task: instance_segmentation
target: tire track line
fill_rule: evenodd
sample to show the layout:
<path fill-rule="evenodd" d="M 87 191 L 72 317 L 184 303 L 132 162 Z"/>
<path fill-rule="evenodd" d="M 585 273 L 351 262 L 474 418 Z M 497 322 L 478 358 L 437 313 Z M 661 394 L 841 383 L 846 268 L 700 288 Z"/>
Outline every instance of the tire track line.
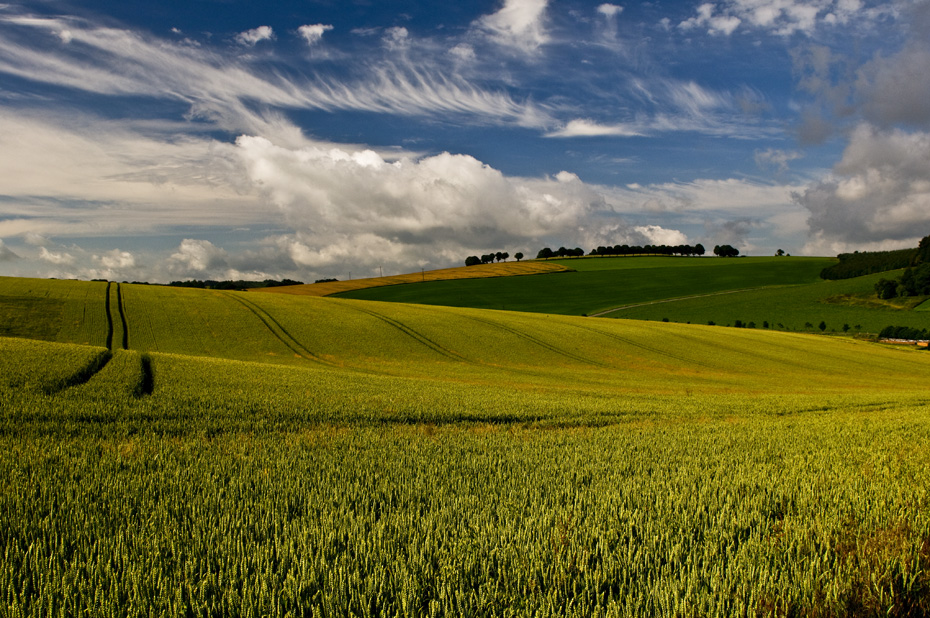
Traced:
<path fill-rule="evenodd" d="M 252 301 L 248 301 L 235 293 L 231 292 L 224 292 L 229 296 L 241 304 L 261 321 L 266 327 L 280 342 L 297 355 L 306 359 L 328 365 L 333 365 L 318 356 L 304 346 L 284 329 L 281 325 L 272 315 Z"/>
<path fill-rule="evenodd" d="M 663 356 L 691 365 L 701 366 L 707 369 L 713 369 L 713 367 L 702 362 L 675 355 L 663 350 L 625 338 L 615 334 L 602 331 L 587 326 L 573 325 L 574 327 L 601 335 L 639 349 L 662 356 Z"/>
<path fill-rule="evenodd" d="M 353 306 L 350 308 L 380 320 L 407 335 L 428 348 L 441 355 L 454 360 L 470 363 L 474 362 L 439 344 L 415 330 L 398 321 L 376 312 L 358 307 Z"/>
<path fill-rule="evenodd" d="M 110 304 L 110 293 L 112 284 L 108 282 L 106 287 L 105 298 L 105 308 L 107 324 L 107 333 L 105 343 L 105 347 L 112 352 L 112 345 L 114 330 L 113 319 Z"/>
<path fill-rule="evenodd" d="M 469 316 L 469 319 L 505 331 L 559 355 L 587 364 L 603 367 L 608 366 L 603 363 L 582 356 L 555 346 L 526 333 L 510 327 L 505 326 L 501 323 Z"/>
<path fill-rule="evenodd" d="M 117 307 L 121 322 L 122 328 L 122 350 L 129 350 L 129 335 L 128 322 L 126 317 L 122 294 L 121 286 L 118 282 L 116 285 L 117 297 Z"/>
<path fill-rule="evenodd" d="M 611 313 L 628 309 L 658 304 L 675 302 L 693 299 L 737 293 L 751 291 L 762 290 L 774 287 L 796 287 L 796 285 L 787 285 L 783 286 L 763 286 L 715 292 L 682 297 L 670 298 L 644 302 L 620 306 L 595 313 L 589 314 L 588 317 L 601 317 Z"/>

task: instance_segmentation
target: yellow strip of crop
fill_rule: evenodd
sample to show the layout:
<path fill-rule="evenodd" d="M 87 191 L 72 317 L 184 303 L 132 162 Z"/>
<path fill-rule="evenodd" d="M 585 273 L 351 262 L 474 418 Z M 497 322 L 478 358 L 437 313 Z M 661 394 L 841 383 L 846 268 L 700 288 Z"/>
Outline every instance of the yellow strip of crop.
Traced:
<path fill-rule="evenodd" d="M 486 264 L 474 266 L 432 270 L 393 276 L 369 278 L 291 286 L 261 288 L 254 291 L 309 296 L 327 296 L 338 293 L 375 287 L 433 281 L 514 276 L 565 272 L 573 270 L 562 265 L 543 261 L 529 261 L 525 262 L 509 262 Z"/>

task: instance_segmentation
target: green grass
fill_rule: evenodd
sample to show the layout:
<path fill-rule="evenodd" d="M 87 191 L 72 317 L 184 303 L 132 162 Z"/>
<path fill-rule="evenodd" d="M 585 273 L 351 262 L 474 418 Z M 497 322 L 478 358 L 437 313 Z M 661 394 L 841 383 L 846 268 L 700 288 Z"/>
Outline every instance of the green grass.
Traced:
<path fill-rule="evenodd" d="M 862 616 L 930 613 L 930 353 L 845 339 L 793 333 L 326 298 L 111 285 L 112 348 L 0 337 L 0 545 L 0 596 L 6 615 L 197 616 L 403 615 L 418 616 Z M 0 281 L 0 296 L 62 298 L 62 315 L 85 302 L 89 323 L 59 328 L 54 338 L 106 340 L 105 284 Z M 129 350 L 123 350 L 117 290 L 123 302 Z"/>
<path fill-rule="evenodd" d="M 888 277 L 888 272 L 851 279 L 820 282 L 792 287 L 747 291 L 715 296 L 674 301 L 629 308 L 610 313 L 608 317 L 653 320 L 668 319 L 672 321 L 705 324 L 710 320 L 719 325 L 754 322 L 759 329 L 766 320 L 771 328 L 799 331 L 816 329 L 822 320 L 827 324 L 827 332 L 841 332 L 844 324 L 849 325 L 851 333 L 860 332 L 877 333 L 888 325 L 895 325 L 924 328 L 929 324 L 925 314 L 912 310 L 915 302 L 881 301 L 874 296 L 874 284 L 879 278 Z"/>
<path fill-rule="evenodd" d="M 744 258 L 738 259 L 651 257 L 630 258 L 588 258 L 557 261 L 578 271 L 518 278 L 433 282 L 362 290 L 336 295 L 343 298 L 400 302 L 575 315 L 591 314 L 626 305 L 738 289 L 817 282 L 820 270 L 836 260 L 829 258 Z"/>

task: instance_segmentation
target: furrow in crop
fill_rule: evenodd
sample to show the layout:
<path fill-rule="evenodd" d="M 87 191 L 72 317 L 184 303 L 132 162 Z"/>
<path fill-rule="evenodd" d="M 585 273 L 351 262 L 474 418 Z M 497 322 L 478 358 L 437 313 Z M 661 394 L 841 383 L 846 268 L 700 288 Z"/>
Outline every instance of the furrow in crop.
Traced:
<path fill-rule="evenodd" d="M 326 364 L 330 364 L 312 352 L 304 346 L 292 336 L 281 325 L 278 321 L 265 310 L 253 302 L 245 299 L 236 293 L 228 292 L 226 294 L 241 304 L 258 318 L 278 340 L 294 353 L 308 360 L 314 361 Z"/>
<path fill-rule="evenodd" d="M 354 306 L 352 308 L 358 311 L 379 319 L 441 355 L 454 360 L 468 362 L 472 361 L 447 348 L 435 342 L 431 339 L 398 321 L 373 311 Z"/>
<path fill-rule="evenodd" d="M 604 364 L 563 349 L 548 343 L 529 334 L 513 328 L 508 327 L 499 322 L 486 320 L 471 316 L 470 319 L 505 331 L 550 351 L 558 355 L 578 361 L 582 363 L 604 367 Z"/>
<path fill-rule="evenodd" d="M 151 357 L 147 354 L 142 354 L 140 357 L 141 373 L 140 380 L 134 392 L 135 397 L 139 397 L 152 394 L 154 390 L 154 372 L 152 366 Z"/>
<path fill-rule="evenodd" d="M 106 348 L 112 352 L 112 344 L 114 329 L 112 314 L 110 306 L 110 292 L 112 284 L 108 282 L 107 285 L 105 295 L 105 304 L 107 324 Z"/>
<path fill-rule="evenodd" d="M 91 359 L 74 373 L 54 383 L 47 385 L 44 390 L 48 394 L 55 394 L 68 388 L 78 386 L 86 383 L 106 366 L 113 356 L 111 350 L 103 350 Z"/>
<path fill-rule="evenodd" d="M 701 366 L 707 368 L 711 368 L 707 364 L 694 359 L 672 354 L 666 351 L 608 332 L 589 327 L 572 324 L 577 328 L 592 332 L 620 342 L 630 346 L 638 348 L 654 354 L 667 357 L 684 363 L 688 365 Z"/>
<path fill-rule="evenodd" d="M 116 284 L 117 298 L 117 307 L 121 322 L 122 328 L 122 349 L 127 350 L 129 349 L 129 335 L 128 324 L 125 313 L 121 287 L 119 283 Z"/>

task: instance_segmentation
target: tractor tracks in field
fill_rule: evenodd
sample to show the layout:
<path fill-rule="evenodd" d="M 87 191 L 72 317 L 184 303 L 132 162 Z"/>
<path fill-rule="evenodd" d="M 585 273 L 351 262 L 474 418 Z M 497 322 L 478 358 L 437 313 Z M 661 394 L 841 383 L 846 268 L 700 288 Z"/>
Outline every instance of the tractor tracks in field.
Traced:
<path fill-rule="evenodd" d="M 105 294 L 105 308 L 107 324 L 106 348 L 112 352 L 114 349 L 114 340 L 116 333 L 116 322 L 114 318 L 113 306 L 115 303 L 116 313 L 119 317 L 120 335 L 120 349 L 125 350 L 129 350 L 129 330 L 123 300 L 121 287 L 119 283 L 108 282 Z M 115 286 L 115 301 L 114 301 L 112 292 Z"/>
<path fill-rule="evenodd" d="M 468 316 L 471 320 L 502 330 L 522 339 L 556 354 L 582 363 L 602 367 L 607 367 L 604 363 L 583 356 L 551 344 L 529 334 L 494 321 L 479 318 L 472 316 Z"/>
<path fill-rule="evenodd" d="M 72 374 L 46 389 L 46 393 L 53 394 L 88 383 L 97 376 L 111 363 L 115 355 L 129 351 L 129 329 L 120 283 L 107 282 L 105 293 L 105 313 L 107 324 L 106 349 L 97 354 Z M 150 356 L 145 353 L 138 355 L 138 376 L 134 380 L 131 391 L 135 398 L 153 394 L 154 389 L 154 373 Z M 118 315 L 120 331 L 119 347 L 115 346 L 117 323 L 114 314 Z"/>
<path fill-rule="evenodd" d="M 766 289 L 774 286 L 759 286 L 755 287 L 722 291 L 695 295 L 657 300 L 625 305 L 590 314 L 587 317 L 601 317 L 618 311 L 650 305 L 674 302 L 736 293 Z"/>
<path fill-rule="evenodd" d="M 107 324 L 107 332 L 105 342 L 105 347 L 112 352 L 112 344 L 114 333 L 114 326 L 111 308 L 111 302 L 110 300 L 112 283 L 108 282 L 106 287 L 105 296 L 105 312 Z"/>
<path fill-rule="evenodd" d="M 688 365 L 699 366 L 712 370 L 711 366 L 703 362 L 676 355 L 656 347 L 651 346 L 611 333 L 603 331 L 588 326 L 572 325 L 577 328 L 603 336 L 633 347 L 638 348 L 651 353 L 673 359 L 684 363 Z"/>
<path fill-rule="evenodd" d="M 241 304 L 261 321 L 270 332 L 286 347 L 299 356 L 308 360 L 328 365 L 333 365 L 311 351 L 287 331 L 269 312 L 250 300 L 243 298 L 241 293 L 231 292 L 224 292 L 229 296 Z"/>
<path fill-rule="evenodd" d="M 422 345 L 443 356 L 453 360 L 470 363 L 473 361 L 445 347 L 419 332 L 401 322 L 388 317 L 382 314 L 356 306 L 352 306 L 352 309 L 380 320 L 413 339 Z"/>
<path fill-rule="evenodd" d="M 128 323 L 125 312 L 122 293 L 122 289 L 119 283 L 116 285 L 117 295 L 117 308 L 121 323 L 122 329 L 122 350 L 129 350 L 129 334 Z"/>

